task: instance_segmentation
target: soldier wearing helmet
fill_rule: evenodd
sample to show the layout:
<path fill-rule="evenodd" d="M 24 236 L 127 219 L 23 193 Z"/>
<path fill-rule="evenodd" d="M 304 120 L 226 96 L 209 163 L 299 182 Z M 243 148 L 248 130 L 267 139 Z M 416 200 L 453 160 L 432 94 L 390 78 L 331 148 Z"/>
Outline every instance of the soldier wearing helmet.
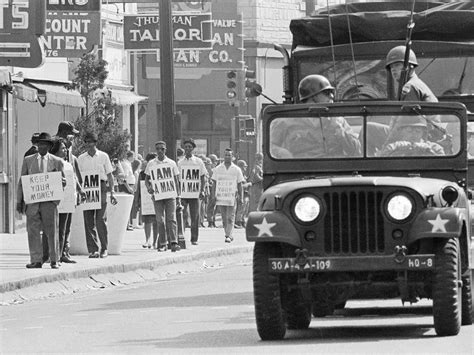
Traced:
<path fill-rule="evenodd" d="M 274 157 L 282 159 L 293 158 L 343 157 L 344 156 L 356 156 L 361 154 L 361 144 L 349 125 L 343 117 L 303 117 L 290 120 L 279 120 L 272 128 L 272 138 L 271 152 Z M 328 79 L 321 75 L 309 75 L 302 79 L 298 87 L 300 103 L 318 104 L 333 103 L 335 88 L 331 85 Z"/>
<path fill-rule="evenodd" d="M 431 90 L 415 73 L 415 69 L 418 65 L 417 59 L 415 53 L 410 49 L 409 57 L 408 78 L 405 84 L 403 83 L 400 100 L 403 101 L 415 101 L 438 102 L 436 97 Z M 388 83 L 388 97 L 393 100 L 398 100 L 399 85 L 402 78 L 402 73 L 405 56 L 406 47 L 402 45 L 392 48 L 387 55 L 386 60 L 386 64 Z"/>
<path fill-rule="evenodd" d="M 428 127 L 429 123 L 426 117 L 418 116 L 404 116 L 397 118 L 396 131 L 396 141 L 385 145 L 378 156 L 418 156 L 441 155 L 445 155 L 445 152 L 442 146 L 436 143 L 428 141 Z"/>
<path fill-rule="evenodd" d="M 327 78 L 321 75 L 309 75 L 303 78 L 299 84 L 298 89 L 300 101 L 303 103 L 313 102 L 317 103 L 332 102 L 334 101 L 334 96 L 335 88 L 332 86 Z"/>

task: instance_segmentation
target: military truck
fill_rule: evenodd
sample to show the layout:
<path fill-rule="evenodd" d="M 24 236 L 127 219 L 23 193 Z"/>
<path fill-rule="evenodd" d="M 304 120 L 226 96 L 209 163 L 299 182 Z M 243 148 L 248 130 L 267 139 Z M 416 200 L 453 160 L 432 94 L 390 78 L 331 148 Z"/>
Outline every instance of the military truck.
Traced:
<path fill-rule="evenodd" d="M 260 116 L 264 162 L 264 189 L 257 211 L 250 213 L 246 228 L 246 240 L 254 242 L 253 275 L 255 311 L 258 334 L 264 340 L 284 339 L 287 329 L 304 329 L 309 327 L 312 317 L 323 317 L 345 307 L 347 300 L 400 298 L 403 303 L 414 303 L 424 298 L 432 300 L 435 332 L 440 336 L 457 335 L 462 325 L 472 324 L 473 319 L 471 286 L 472 282 L 471 193 L 467 185 L 468 177 L 466 128 L 468 119 L 467 105 L 471 105 L 474 91 L 474 9 L 471 4 L 444 4 L 424 2 L 414 6 L 413 19 L 416 25 L 412 35 L 412 47 L 418 57 L 418 74 L 430 86 L 441 102 L 390 101 L 392 88 L 384 63 L 386 54 L 395 46 L 407 44 L 405 28 L 411 17 L 410 7 L 405 3 L 388 2 L 375 4 L 366 3 L 337 6 L 307 18 L 292 20 L 290 27 L 294 39 L 291 53 L 276 45 L 285 58 L 284 77 L 284 103 L 265 106 Z M 337 92 L 337 102 L 322 104 L 299 103 L 297 89 L 299 81 L 308 74 L 321 74 L 332 80 Z M 340 132 L 325 128 L 342 120 L 348 124 L 356 150 L 332 149 L 331 145 L 341 141 Z M 404 126 L 417 126 L 423 133 L 423 137 L 414 142 L 390 130 Z M 386 135 L 383 141 L 373 128 L 378 126 Z"/>

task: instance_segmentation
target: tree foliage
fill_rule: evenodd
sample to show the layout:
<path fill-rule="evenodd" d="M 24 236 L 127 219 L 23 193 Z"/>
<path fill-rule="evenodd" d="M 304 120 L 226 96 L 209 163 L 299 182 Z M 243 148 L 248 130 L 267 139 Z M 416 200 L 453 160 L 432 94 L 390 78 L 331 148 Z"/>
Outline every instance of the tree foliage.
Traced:
<path fill-rule="evenodd" d="M 100 59 L 93 53 L 87 53 L 82 57 L 80 62 L 73 72 L 75 76 L 70 85 L 70 89 L 78 90 L 83 98 L 86 105 L 83 114 L 74 123 L 76 128 L 83 134 L 86 132 L 95 132 L 98 136 L 97 148 L 107 153 L 111 159 L 115 158 L 122 159 L 125 155 L 126 151 L 125 144 L 130 138 L 130 134 L 120 126 L 117 119 L 120 115 L 122 109 L 114 101 L 109 90 L 105 87 L 104 83 L 109 73 L 106 69 L 107 61 Z M 74 145 L 74 153 L 79 154 L 86 150 L 83 140 L 81 139 Z"/>

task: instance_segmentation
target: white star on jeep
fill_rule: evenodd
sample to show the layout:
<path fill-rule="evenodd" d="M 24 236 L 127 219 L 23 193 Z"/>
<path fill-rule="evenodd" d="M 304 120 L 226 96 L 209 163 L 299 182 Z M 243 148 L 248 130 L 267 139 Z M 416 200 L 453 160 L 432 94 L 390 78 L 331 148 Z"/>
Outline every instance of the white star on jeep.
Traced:
<path fill-rule="evenodd" d="M 275 223 L 269 223 L 267 222 L 265 217 L 264 217 L 261 224 L 257 224 L 253 225 L 259 230 L 258 236 L 256 237 L 260 237 L 266 234 L 267 236 L 272 237 L 273 235 L 271 232 L 271 228 L 277 224 Z"/>
<path fill-rule="evenodd" d="M 432 220 L 428 220 L 428 221 L 433 227 L 431 232 L 446 232 L 446 225 L 449 221 L 449 219 L 441 219 L 440 214 L 437 214 L 437 215 L 436 219 Z"/>

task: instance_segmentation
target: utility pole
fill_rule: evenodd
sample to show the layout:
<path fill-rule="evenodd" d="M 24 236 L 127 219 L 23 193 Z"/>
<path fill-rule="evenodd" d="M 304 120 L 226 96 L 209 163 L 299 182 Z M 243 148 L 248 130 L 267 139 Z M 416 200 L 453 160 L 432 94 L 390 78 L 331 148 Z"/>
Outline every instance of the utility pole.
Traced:
<path fill-rule="evenodd" d="M 167 145 L 167 156 L 176 161 L 176 142 L 175 119 L 174 84 L 173 48 L 172 25 L 171 0 L 159 0 L 159 9 L 160 65 L 161 95 L 161 108 L 162 136 Z"/>

